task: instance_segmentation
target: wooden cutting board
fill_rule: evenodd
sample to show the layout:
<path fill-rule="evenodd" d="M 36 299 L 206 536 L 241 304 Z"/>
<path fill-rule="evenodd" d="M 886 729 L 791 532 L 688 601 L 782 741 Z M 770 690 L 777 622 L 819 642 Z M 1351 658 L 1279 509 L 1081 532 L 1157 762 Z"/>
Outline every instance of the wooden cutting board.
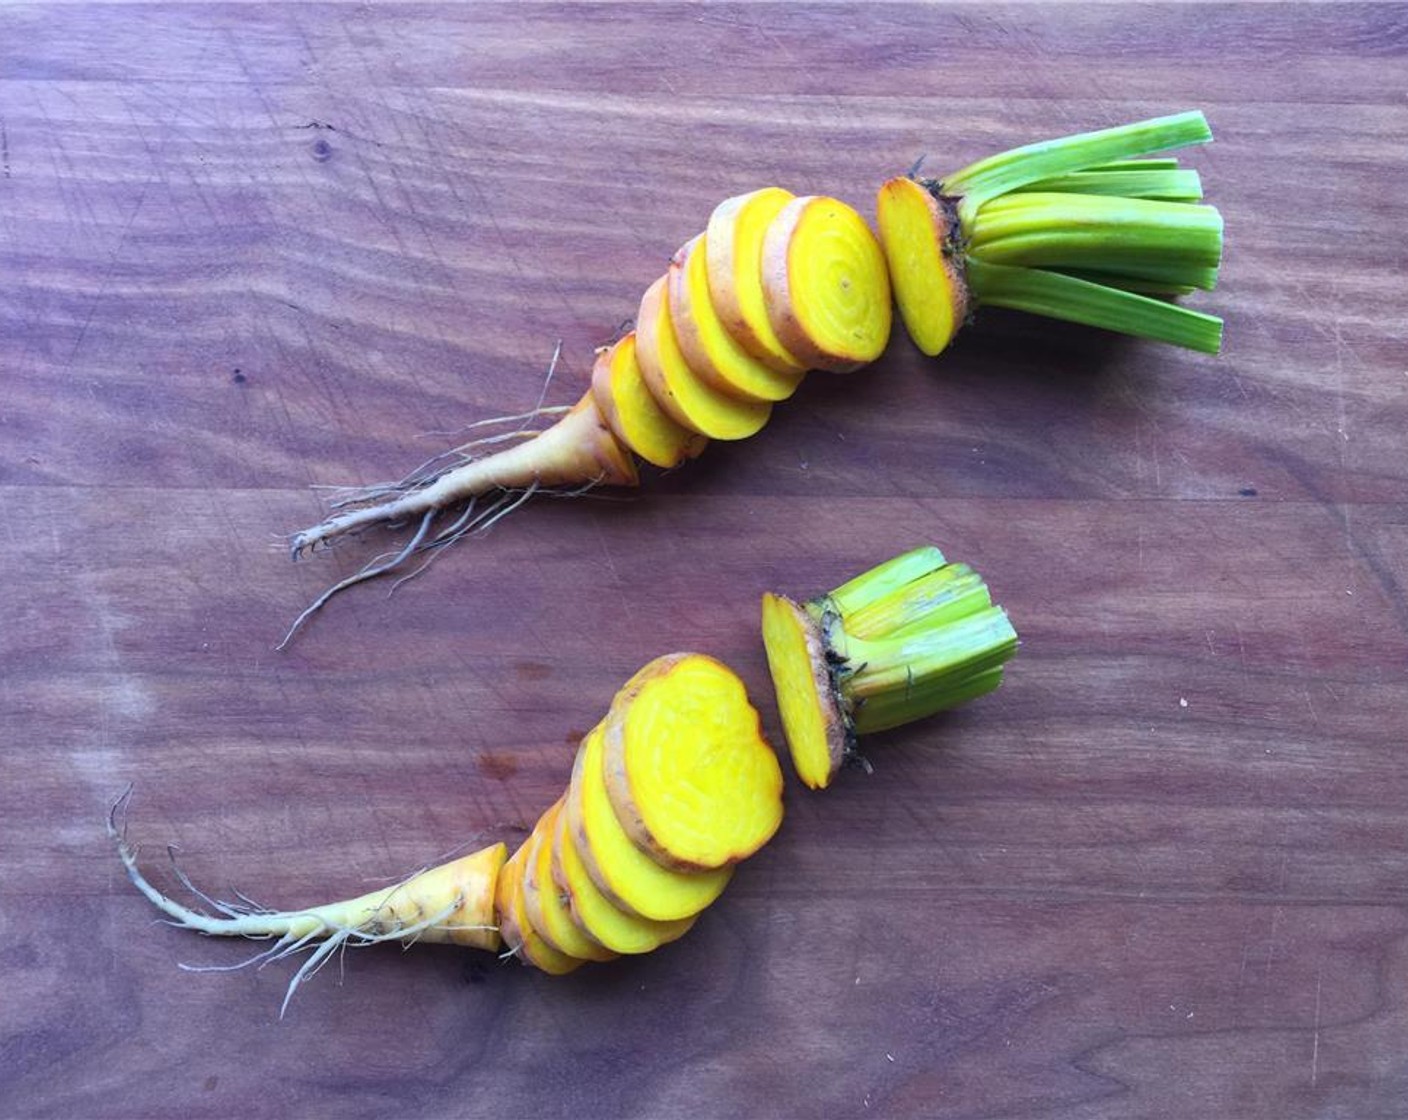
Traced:
<path fill-rule="evenodd" d="M 1402 6 L 81 3 L 0 7 L 0 558 L 8 581 L 0 600 L 0 1114 L 13 1117 L 442 1116 L 1374 1117 L 1404 1114 L 1408 1027 L 1408 766 L 1403 749 L 1408 672 L 1404 137 L 1407 24 Z M 1229 226 L 1223 286 L 1194 303 L 1227 318 L 1226 353 L 1214 359 L 992 311 L 933 363 L 897 335 L 882 362 L 850 377 L 813 376 L 762 433 L 625 495 L 536 501 L 388 597 L 385 584 L 349 592 L 281 655 L 272 646 L 311 597 L 402 537 L 377 534 L 291 566 L 282 537 L 321 516 L 320 486 L 394 479 L 487 416 L 576 399 L 600 345 L 720 198 L 767 183 L 844 197 L 869 214 L 876 185 L 925 154 L 936 173 L 1026 141 L 1197 106 L 1219 139 L 1192 157 Z M 173 842 L 196 883 L 288 907 L 364 891 L 475 841 L 519 838 L 565 783 L 575 745 L 631 671 L 661 652 L 698 648 L 736 667 L 780 742 L 756 621 L 764 589 L 807 595 L 926 540 L 982 570 L 1025 643 L 1002 691 L 957 713 L 872 740 L 869 762 L 820 795 L 789 785 L 785 827 L 685 939 L 655 954 L 552 979 L 468 950 L 371 948 L 332 963 L 277 1017 L 288 968 L 220 972 L 258 949 L 168 930 L 127 882 L 102 828 L 110 802 L 134 782 L 128 828 L 154 878 L 177 891 L 161 846 Z"/>

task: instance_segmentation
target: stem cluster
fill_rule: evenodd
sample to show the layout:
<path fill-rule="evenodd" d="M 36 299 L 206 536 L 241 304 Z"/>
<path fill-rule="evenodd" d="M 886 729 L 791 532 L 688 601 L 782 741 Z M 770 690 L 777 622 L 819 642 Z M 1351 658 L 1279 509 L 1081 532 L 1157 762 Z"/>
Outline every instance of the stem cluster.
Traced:
<path fill-rule="evenodd" d="M 1168 298 L 1214 288 L 1222 255 L 1223 222 L 1216 208 L 1203 204 L 1199 177 L 1169 157 L 1146 158 L 1151 154 L 1212 140 L 1204 114 L 1193 111 L 1032 144 L 986 158 L 940 180 L 923 182 L 934 195 L 957 200 L 959 235 L 969 293 L 975 303 L 1008 307 L 1213 353 L 1221 347 L 1222 322 L 1219 318 L 1169 303 Z"/>
<path fill-rule="evenodd" d="M 1003 665 L 1017 650 L 1017 636 L 1003 608 L 994 605 L 983 578 L 965 563 L 948 563 L 938 549 L 928 545 L 896 557 L 805 605 L 808 612 L 822 629 L 834 684 L 853 734 L 866 734 L 892 728 L 959 705 L 996 689 L 1002 681 Z"/>

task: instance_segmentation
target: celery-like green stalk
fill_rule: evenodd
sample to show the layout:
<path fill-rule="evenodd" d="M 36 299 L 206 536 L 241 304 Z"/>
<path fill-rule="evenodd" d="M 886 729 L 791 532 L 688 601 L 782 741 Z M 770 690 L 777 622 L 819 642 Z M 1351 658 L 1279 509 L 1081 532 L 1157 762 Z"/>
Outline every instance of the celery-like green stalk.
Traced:
<path fill-rule="evenodd" d="M 949 563 L 931 571 L 861 609 L 843 613 L 841 619 L 846 634 L 861 639 L 884 637 L 892 639 L 917 630 L 929 629 L 950 621 L 955 621 L 991 605 L 990 595 L 980 575 L 965 564 Z"/>
<path fill-rule="evenodd" d="M 984 202 L 1039 180 L 1129 158 L 1211 141 L 1212 133 L 1202 112 L 1191 111 L 1026 145 L 978 161 L 942 179 L 943 194 L 963 197 L 958 213 L 965 224 Z"/>
<path fill-rule="evenodd" d="M 958 234 L 971 304 L 1004 306 L 1211 352 L 1221 347 L 1221 321 L 1159 300 L 1215 287 L 1222 256 L 1223 222 L 1215 207 L 1198 204 L 1203 188 L 1196 172 L 1179 168 L 1176 158 L 1148 154 L 1212 140 L 1204 115 L 1193 111 L 1027 145 L 979 161 L 929 186 L 931 190 L 957 201 Z"/>
<path fill-rule="evenodd" d="M 927 544 L 893 558 L 853 578 L 823 597 L 843 617 L 852 614 L 893 593 L 913 581 L 944 565 L 945 559 L 941 551 L 933 546 Z"/>
<path fill-rule="evenodd" d="M 985 607 L 960 619 L 941 622 L 899 637 L 871 641 L 849 638 L 846 652 L 848 662 L 859 667 L 849 675 L 843 673 L 839 682 L 843 698 L 856 721 L 871 708 L 869 723 L 883 719 L 886 726 L 897 726 L 952 707 L 966 697 L 972 679 L 1001 666 L 1017 649 L 1017 636 L 1005 612 L 999 607 Z"/>
<path fill-rule="evenodd" d="M 975 672 L 958 683 L 943 681 L 925 688 L 917 688 L 903 695 L 872 697 L 852 714 L 853 729 L 857 735 L 871 734 L 901 726 L 920 718 L 952 709 L 996 690 L 1003 683 L 1004 671 L 1002 665 L 987 670 Z"/>
<path fill-rule="evenodd" d="M 1015 651 L 1018 639 L 1004 610 L 992 604 L 990 593 L 981 576 L 966 564 L 945 562 L 938 549 L 926 547 L 903 554 L 859 576 L 810 604 L 814 618 L 821 619 L 842 709 L 851 716 L 856 731 L 896 726 L 952 706 L 996 687 L 1001 678 L 992 675 Z"/>
<path fill-rule="evenodd" d="M 1005 197 L 1019 196 L 1023 194 L 1055 192 L 1151 199 L 1175 202 L 1196 202 L 1203 197 L 1201 179 L 1196 171 L 1189 169 L 1152 169 L 1139 171 L 1123 170 L 1091 170 L 1075 172 L 1042 180 L 1020 188 Z"/>
<path fill-rule="evenodd" d="M 1219 318 L 1139 294 L 1052 271 L 995 264 L 970 258 L 966 269 L 970 287 L 980 302 L 1108 329 L 1209 353 L 1217 353 L 1221 346 L 1222 322 Z"/>
<path fill-rule="evenodd" d="M 997 199 L 983 210 L 967 246 L 969 255 L 992 263 L 1034 267 L 1091 268 L 1141 279 L 1211 286 L 1221 259 L 1223 222 L 1214 207 L 1144 199 L 1058 193 L 1034 193 Z"/>

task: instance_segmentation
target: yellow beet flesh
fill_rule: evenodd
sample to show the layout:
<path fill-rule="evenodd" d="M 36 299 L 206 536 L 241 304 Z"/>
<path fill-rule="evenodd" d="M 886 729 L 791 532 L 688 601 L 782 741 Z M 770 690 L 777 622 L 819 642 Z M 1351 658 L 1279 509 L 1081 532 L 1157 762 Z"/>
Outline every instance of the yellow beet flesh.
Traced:
<path fill-rule="evenodd" d="M 659 922 L 626 912 L 614 905 L 596 885 L 580 857 L 565 814 L 559 814 L 552 836 L 553 848 L 553 873 L 559 885 L 567 894 L 572 918 L 585 933 L 612 951 L 627 955 L 646 953 L 680 937 L 693 925 L 697 915 L 669 922 Z"/>
<path fill-rule="evenodd" d="M 559 799 L 542 817 L 530 840 L 525 858 L 523 877 L 524 910 L 529 923 L 551 947 L 564 954 L 586 960 L 603 961 L 613 959 L 618 955 L 586 935 L 573 921 L 564 896 L 555 883 L 552 872 L 552 841 L 557 825 L 557 815 L 563 811 L 564 799 Z"/>
<path fill-rule="evenodd" d="M 662 469 L 670 469 L 701 453 L 708 441 L 705 437 L 682 427 L 660 408 L 644 381 L 637 361 L 635 332 L 631 332 L 598 355 L 592 374 L 592 393 L 610 428 L 617 438 L 639 457 Z"/>
<path fill-rule="evenodd" d="M 882 185 L 877 196 L 877 223 L 899 312 L 912 341 L 925 354 L 933 357 L 947 347 L 964 320 L 968 309 L 967 290 L 960 267 L 944 251 L 950 235 L 949 224 L 938 202 L 924 186 L 908 178 L 894 178 Z"/>
<path fill-rule="evenodd" d="M 504 943 L 523 963 L 530 964 L 551 975 L 564 975 L 580 967 L 585 961 L 562 953 L 550 946 L 534 928 L 528 920 L 524 910 L 523 885 L 523 870 L 528 847 L 526 841 L 505 864 L 499 878 L 497 893 L 497 906 L 500 928 Z"/>
<path fill-rule="evenodd" d="M 711 300 L 728 332 L 753 356 L 778 372 L 800 375 L 807 365 L 785 347 L 770 323 L 762 280 L 763 241 L 770 223 L 795 196 L 782 188 L 768 187 L 724 200 L 712 212 L 706 231 L 706 261 Z"/>
<path fill-rule="evenodd" d="M 639 307 L 636 331 L 636 356 L 645 383 L 662 410 L 683 427 L 711 439 L 736 440 L 750 437 L 763 427 L 770 415 L 771 403 L 743 401 L 716 390 L 691 369 L 679 347 L 669 312 L 666 277 L 661 277 L 646 290 Z"/>
<path fill-rule="evenodd" d="M 716 899 L 732 877 L 732 868 L 693 873 L 670 870 L 657 863 L 634 844 L 616 815 L 609 798 L 604 775 L 604 725 L 600 725 L 584 739 L 575 762 L 565 810 L 579 856 L 597 885 L 619 906 L 651 919 L 668 921 L 696 914 Z"/>
<path fill-rule="evenodd" d="M 794 769 L 805 785 L 815 790 L 828 786 L 844 760 L 847 743 L 846 727 L 830 681 L 823 637 L 815 623 L 802 608 L 786 597 L 767 593 L 762 601 L 762 631 L 769 668 Z"/>
<path fill-rule="evenodd" d="M 703 870 L 731 865 L 753 853 L 775 833 L 782 820 L 782 774 L 776 756 L 761 734 L 760 719 L 738 677 L 718 660 L 693 653 L 676 659 L 663 671 L 645 678 L 628 704 L 616 706 L 606 729 L 605 777 L 612 807 L 633 842 L 662 864 L 681 870 Z"/>
<path fill-rule="evenodd" d="M 743 400 L 754 401 L 780 401 L 792 396 L 802 379 L 802 371 L 778 372 L 750 354 L 729 331 L 713 305 L 709 287 L 706 235 L 698 235 L 684 246 L 672 261 L 667 277 L 669 309 L 679 346 L 689 366 L 717 389 Z"/>
<path fill-rule="evenodd" d="M 888 340 L 892 319 L 889 278 L 884 253 L 869 225 L 855 210 L 839 200 L 823 196 L 795 198 L 780 211 L 767 230 L 763 245 L 762 278 L 771 325 L 786 348 L 809 366 L 834 372 L 850 372 L 878 359 Z"/>

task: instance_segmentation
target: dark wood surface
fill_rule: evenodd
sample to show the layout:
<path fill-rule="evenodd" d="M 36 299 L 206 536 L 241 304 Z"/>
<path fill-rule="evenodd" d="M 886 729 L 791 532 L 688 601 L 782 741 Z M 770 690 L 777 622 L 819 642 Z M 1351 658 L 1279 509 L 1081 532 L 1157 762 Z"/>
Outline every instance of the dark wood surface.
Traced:
<path fill-rule="evenodd" d="M 0 724 L 0 1113 L 8 1117 L 422 1116 L 1271 1118 L 1408 1116 L 1408 598 L 1408 350 L 1404 350 L 1408 10 L 1401 6 L 73 3 L 0 7 Z M 601 343 L 719 198 L 766 183 L 843 196 L 870 213 L 875 185 L 925 152 L 937 171 L 1018 142 L 1190 107 L 1206 109 L 1219 141 L 1193 157 L 1230 229 L 1223 287 L 1196 304 L 1227 316 L 1227 352 L 1214 359 L 991 312 L 934 364 L 897 336 L 881 363 L 847 379 L 815 375 L 758 438 L 710 453 L 629 500 L 539 501 L 391 597 L 367 588 L 338 602 L 284 655 L 271 648 L 302 605 L 384 542 L 370 539 L 292 567 L 281 535 L 319 517 L 317 485 L 391 478 L 451 441 L 445 430 L 534 403 L 556 339 L 565 351 L 550 400 L 573 400 Z M 320 974 L 277 1021 L 287 968 L 193 975 L 176 964 L 234 965 L 250 948 L 166 929 L 126 881 L 101 825 L 111 799 L 135 782 L 129 829 L 161 882 L 167 841 L 196 882 L 288 907 L 359 892 L 477 839 L 517 839 L 566 781 L 573 745 L 629 673 L 657 653 L 696 647 L 736 666 L 778 737 L 755 618 L 763 589 L 809 594 L 925 539 L 982 569 L 1025 640 L 1003 691 L 959 713 L 874 740 L 871 775 L 851 771 L 821 796 L 790 785 L 786 825 L 686 939 L 653 955 L 553 980 L 466 950 L 371 948 Z"/>

